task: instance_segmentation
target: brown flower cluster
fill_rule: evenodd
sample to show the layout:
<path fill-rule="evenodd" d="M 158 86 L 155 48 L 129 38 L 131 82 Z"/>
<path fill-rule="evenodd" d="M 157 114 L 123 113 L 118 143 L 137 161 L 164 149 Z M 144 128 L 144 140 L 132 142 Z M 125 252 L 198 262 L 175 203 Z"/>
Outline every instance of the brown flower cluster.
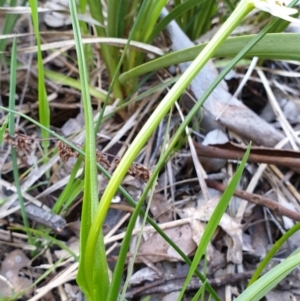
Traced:
<path fill-rule="evenodd" d="M 151 173 L 149 169 L 143 165 L 139 163 L 133 163 L 127 173 L 129 175 L 131 175 L 137 179 L 144 181 L 142 182 L 146 182 L 150 179 Z M 113 171 L 117 166 L 120 162 L 121 158 L 115 157 L 111 163 L 109 160 L 106 154 L 105 154 L 98 150 L 96 150 L 96 161 L 104 168 L 109 171 Z M 75 151 L 63 142 L 59 141 L 57 144 L 59 156 L 63 162 L 67 162 L 69 158 L 73 157 L 77 158 L 79 155 L 77 151 Z"/>
<path fill-rule="evenodd" d="M 12 136 L 7 133 L 4 136 L 4 140 L 12 147 L 19 151 L 24 151 L 28 153 L 32 151 L 34 140 L 34 138 L 24 135 L 17 133 L 13 136 Z M 132 176 L 144 182 L 148 181 L 151 175 L 151 173 L 149 169 L 143 165 L 139 163 L 133 163 L 129 170 L 128 170 L 127 174 Z M 104 168 L 108 171 L 112 172 L 117 166 L 120 162 L 121 159 L 116 157 L 114 159 L 112 162 L 110 162 L 107 155 L 96 149 L 96 161 Z M 78 152 L 74 150 L 63 142 L 59 141 L 57 144 L 58 152 L 60 157 L 63 162 L 67 162 L 71 157 L 78 158 L 79 154 Z"/>
<path fill-rule="evenodd" d="M 32 151 L 33 143 L 33 138 L 17 133 L 14 135 L 13 136 L 8 133 L 6 133 L 5 132 L 4 137 L 5 142 L 18 151 L 24 151 L 28 153 L 29 153 Z"/>

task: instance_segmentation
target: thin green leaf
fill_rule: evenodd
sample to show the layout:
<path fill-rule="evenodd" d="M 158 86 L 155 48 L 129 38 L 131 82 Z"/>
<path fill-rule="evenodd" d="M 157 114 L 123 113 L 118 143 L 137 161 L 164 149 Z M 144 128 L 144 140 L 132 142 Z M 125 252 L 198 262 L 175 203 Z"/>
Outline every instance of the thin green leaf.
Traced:
<path fill-rule="evenodd" d="M 151 43 L 166 26 L 173 20 L 177 18 L 183 14 L 187 11 L 203 2 L 208 1 L 206 0 L 189 0 L 180 4 L 173 9 L 167 16 L 160 20 L 153 30 L 149 38 L 148 37 L 148 42 Z"/>
<path fill-rule="evenodd" d="M 300 41 L 300 33 L 274 33 L 270 34 L 267 34 L 251 49 L 243 56 L 249 58 L 256 56 L 264 59 L 293 60 L 300 61 L 300 53 L 299 49 Z M 119 79 L 123 84 L 130 80 L 146 73 L 151 72 L 173 65 L 194 60 L 207 44 L 203 44 L 186 49 L 168 54 L 164 56 L 151 61 L 122 74 Z M 255 38 L 255 35 L 248 35 L 239 37 L 229 38 L 217 50 L 213 57 L 232 57 L 236 55 L 251 41 Z M 290 45 L 287 49 L 286 45 Z"/>
<path fill-rule="evenodd" d="M 98 207 L 95 219 L 87 241 L 87 247 L 91 252 L 92 256 L 88 256 L 85 258 L 86 266 L 91 266 L 95 258 L 96 250 L 96 243 L 99 235 L 99 231 L 101 228 L 112 198 L 135 157 L 138 153 L 164 116 L 170 109 L 176 100 L 188 85 L 193 78 L 206 63 L 217 48 L 217 45 L 222 43 L 233 29 L 245 15 L 249 12 L 250 8 L 247 3 L 241 2 L 236 11 L 231 16 L 224 25 L 211 41 L 206 50 L 202 52 L 175 84 L 161 102 L 149 118 L 143 128 L 137 135 L 118 166 L 108 184 L 104 192 Z"/>
<path fill-rule="evenodd" d="M 96 244 L 98 237 L 99 230 L 101 229 L 108 209 L 111 201 L 126 173 L 136 156 L 149 138 L 167 112 L 168 112 L 174 103 L 196 75 L 199 71 L 207 62 L 216 49 L 218 44 L 221 44 L 225 40 L 227 36 L 239 22 L 248 12 L 250 7 L 242 1 L 241 4 L 231 17 L 220 31 L 215 35 L 206 51 L 203 51 L 180 78 L 160 103 L 139 132 L 118 165 L 104 192 L 98 207 L 95 219 L 87 241 L 87 246 L 93 255 L 85 258 L 87 266 L 91 266 L 96 252 Z M 231 23 L 231 18 L 236 23 Z"/>
<path fill-rule="evenodd" d="M 60 73 L 53 71 L 49 70 L 45 70 L 45 76 L 49 79 L 61 85 L 66 85 L 74 88 L 80 91 L 81 91 L 81 83 L 77 80 Z M 92 86 L 89 86 L 89 91 L 90 95 L 102 101 L 105 101 L 107 95 L 104 91 L 100 91 Z M 111 99 L 113 98 L 109 97 L 109 101 L 113 100 Z"/>
<path fill-rule="evenodd" d="M 101 45 L 101 53 L 107 69 L 111 79 L 116 72 L 116 68 L 119 58 L 117 55 L 118 52 L 115 47 L 107 45 Z M 105 24 L 104 19 L 102 5 L 101 1 L 95 0 L 88 0 L 91 16 L 101 24 Z M 115 7 L 111 8 L 112 5 L 109 0 L 108 5 L 108 24 L 114 22 L 112 23 L 123 21 L 118 19 L 113 15 Z M 123 95 L 121 87 L 117 79 L 113 85 L 112 89 L 116 98 L 123 99 Z M 104 28 L 100 26 L 96 26 L 96 30 L 99 37 L 108 37 L 108 34 Z"/>
<path fill-rule="evenodd" d="M 182 289 L 178 298 L 178 300 L 181 300 L 188 285 L 202 257 L 205 253 L 209 242 L 210 242 L 215 231 L 218 226 L 221 219 L 233 195 L 237 185 L 241 177 L 249 155 L 251 147 L 251 143 L 250 143 L 240 165 L 228 186 L 222 196 L 209 220 L 199 244 L 191 266 L 187 276 L 184 282 Z"/>
<path fill-rule="evenodd" d="M 300 230 L 300 223 L 298 223 L 295 225 L 284 234 L 272 247 L 267 254 L 260 263 L 254 273 L 252 277 L 248 283 L 248 287 L 252 285 L 259 277 L 262 272 L 269 262 L 273 257 L 282 245 L 295 233 Z"/>
<path fill-rule="evenodd" d="M 111 283 L 110 292 L 109 296 L 111 296 L 109 300 L 116 300 L 117 296 L 121 282 L 122 277 L 122 273 L 124 269 L 126 258 L 133 231 L 135 224 L 145 200 L 146 199 L 142 196 L 139 200 L 131 217 L 129 223 L 127 227 L 125 236 L 122 243 L 118 258 Z M 148 216 L 148 212 L 150 207 L 153 196 L 154 190 L 152 186 L 151 194 L 148 201 L 147 208 L 145 214 L 143 218 L 143 225 L 140 233 L 137 240 L 135 250 L 129 267 L 128 265 L 128 271 L 126 279 L 123 288 L 121 296 L 122 301 L 125 297 L 126 290 L 128 286 L 130 277 L 131 276 L 130 271 L 132 271 L 133 266 L 136 256 L 142 235 L 143 229 Z M 172 114 L 170 112 L 168 120 L 168 123 L 166 127 L 166 133 L 168 133 L 170 126 L 171 118 Z M 165 151 L 166 141 L 167 135 L 165 135 L 161 149 Z M 152 176 L 151 181 L 154 183 L 156 183 L 158 175 Z"/>
<path fill-rule="evenodd" d="M 19 15 L 10 14 L 6 14 L 4 20 L 3 25 L 2 34 L 8 34 L 12 32 L 15 25 L 19 17 Z M 6 39 L 2 39 L 4 40 L 0 40 L 0 64 L 1 66 L 3 55 L 3 53 L 6 47 L 8 40 Z M 13 7 L 17 5 L 18 1 L 16 0 L 11 0 L 10 3 L 10 7 Z M 26 2 L 26 0 L 24 0 L 22 4 L 23 6 Z M 3 3 L 5 2 L 4 0 Z"/>
<path fill-rule="evenodd" d="M 264 275 L 257 281 L 236 298 L 235 301 L 257 301 L 264 297 L 265 295 L 281 281 L 300 264 L 300 257 L 298 253 L 286 259 L 268 272 Z"/>
<path fill-rule="evenodd" d="M 37 47 L 38 49 L 37 53 L 38 69 L 38 99 L 39 107 L 38 105 L 39 113 L 39 119 L 41 124 L 48 128 L 50 127 L 50 110 L 45 85 L 45 81 L 43 61 L 41 47 L 41 41 L 39 31 L 39 17 L 37 8 L 38 8 L 36 0 L 29 0 L 30 6 L 32 12 L 32 16 L 33 26 L 37 43 Z M 45 155 L 47 155 L 50 144 L 48 132 L 41 128 L 42 139 L 43 137 L 42 143 Z"/>
<path fill-rule="evenodd" d="M 93 120 L 93 115 L 90 96 L 89 92 L 88 77 L 80 29 L 78 20 L 75 0 L 70 0 L 69 3 L 77 54 L 82 92 L 86 130 L 86 139 L 85 150 L 86 154 L 85 161 L 84 188 L 84 192 L 82 213 L 80 237 L 80 262 L 77 280 L 87 296 L 93 300 L 106 300 L 109 282 L 104 243 L 101 230 L 96 242 L 97 256 L 93 257 L 93 265 L 85 265 L 85 257 L 90 255 L 87 249 L 87 239 L 95 214 L 98 203 L 97 173 L 96 166 L 96 155 L 95 136 Z"/>
<path fill-rule="evenodd" d="M 31 235 L 28 231 L 29 225 L 28 219 L 20 186 L 19 175 L 16 150 L 12 147 L 11 152 L 12 164 L 13 168 L 14 184 L 16 188 L 20 207 L 21 214 L 24 226 L 27 230 L 28 239 L 30 244 L 33 245 L 33 240 Z M 17 58 L 17 48 L 16 39 L 14 37 L 12 50 L 11 54 L 10 77 L 9 106 L 10 110 L 14 110 L 15 106 L 16 82 Z M 9 116 L 9 134 L 14 137 L 15 132 L 15 128 L 14 115 L 12 112 Z"/>
<path fill-rule="evenodd" d="M 201 286 L 195 295 L 192 299 L 191 301 L 198 301 L 198 299 L 199 299 L 201 295 L 205 293 L 205 287 L 207 283 L 207 281 L 205 281 Z"/>
<path fill-rule="evenodd" d="M 0 129 L 0 145 L 2 144 L 5 132 L 7 128 L 8 122 L 10 118 L 10 113 L 9 113 Z"/>

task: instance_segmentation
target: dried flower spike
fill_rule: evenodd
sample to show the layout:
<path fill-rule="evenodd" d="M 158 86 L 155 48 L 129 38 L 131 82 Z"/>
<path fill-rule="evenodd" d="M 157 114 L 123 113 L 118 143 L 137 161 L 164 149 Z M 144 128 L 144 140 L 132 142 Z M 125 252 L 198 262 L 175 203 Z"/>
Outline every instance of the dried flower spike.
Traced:
<path fill-rule="evenodd" d="M 110 162 L 109 161 L 107 156 L 98 150 L 96 150 L 96 158 L 97 162 L 101 165 L 107 170 L 109 170 L 111 166 Z"/>
<path fill-rule="evenodd" d="M 58 141 L 57 145 L 58 151 L 58 153 L 60 157 L 63 162 L 67 162 L 71 157 L 77 158 L 79 154 L 67 145 L 64 143 L 60 141 Z"/>
<path fill-rule="evenodd" d="M 5 133 L 4 138 L 7 144 L 14 148 L 18 151 L 25 151 L 28 153 L 30 153 L 32 151 L 33 147 L 33 139 L 30 137 L 22 135 L 17 133 L 13 136 L 12 137 L 9 133 Z"/>
<path fill-rule="evenodd" d="M 127 174 L 131 175 L 137 179 L 144 181 L 142 182 L 147 182 L 150 178 L 151 177 L 151 173 L 149 169 L 145 166 L 139 163 L 133 163 L 131 167 L 129 169 L 127 173 Z M 116 167 L 120 162 L 120 158 L 115 158 L 114 163 Z"/>
<path fill-rule="evenodd" d="M 149 169 L 143 165 L 139 163 L 133 163 L 129 170 L 127 174 L 131 175 L 137 179 L 144 181 L 142 182 L 146 182 L 150 179 L 151 173 Z M 120 160 L 121 159 L 116 157 L 113 161 L 112 165 L 108 159 L 107 155 L 98 150 L 96 152 L 96 161 L 101 165 L 108 171 L 110 170 L 113 171 L 120 161 Z M 70 147 L 64 143 L 60 141 L 57 144 L 59 156 L 63 162 L 67 162 L 69 158 L 74 157 L 78 157 L 79 153 L 73 150 Z"/>

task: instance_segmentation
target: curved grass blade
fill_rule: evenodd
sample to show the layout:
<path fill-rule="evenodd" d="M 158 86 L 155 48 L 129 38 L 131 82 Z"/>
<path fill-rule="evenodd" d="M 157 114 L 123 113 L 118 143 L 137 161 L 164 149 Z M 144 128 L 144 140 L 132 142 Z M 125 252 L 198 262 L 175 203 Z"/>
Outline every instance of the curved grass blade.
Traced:
<path fill-rule="evenodd" d="M 3 35 L 8 34 L 12 32 L 15 25 L 19 17 L 19 15 L 10 14 L 6 14 L 4 19 L 2 33 Z M 7 45 L 8 40 L 6 39 L 2 39 L 4 40 L 0 40 L 0 64 L 1 66 L 3 55 L 3 53 Z M 18 1 L 16 0 L 11 0 L 9 5 L 12 7 L 16 6 L 18 3 Z M 3 6 L 6 1 L 4 0 L 2 2 L 1 0 L 0 6 Z M 26 2 L 26 0 L 24 0 L 21 5 L 23 6 Z M 3 16 L 0 17 L 3 18 Z"/>
<path fill-rule="evenodd" d="M 149 38 L 148 39 L 148 43 L 151 43 L 158 35 L 167 25 L 168 23 L 177 18 L 192 8 L 201 3 L 207 1 L 205 0 L 187 0 L 189 1 L 185 1 L 174 8 L 167 16 L 160 20 L 153 30 Z"/>
<path fill-rule="evenodd" d="M 167 160 L 167 159 L 174 148 L 177 142 L 181 137 L 186 127 L 192 120 L 193 116 L 197 113 L 207 97 L 211 94 L 214 89 L 223 79 L 226 75 L 239 61 L 244 55 L 252 47 L 279 21 L 275 19 L 259 34 L 252 39 L 244 48 L 223 70 L 218 76 L 215 80 L 208 88 L 204 94 L 197 102 L 183 122 L 180 126 L 172 140 L 169 144 L 168 149 L 160 159 L 155 168 L 152 174 L 151 178 L 147 184 L 145 189 L 141 197 L 138 205 L 145 199 L 149 191 L 153 184 L 153 180 L 159 172 Z M 149 218 L 148 221 L 160 234 L 178 253 L 185 261 L 189 265 L 191 265 L 191 262 L 180 249 L 177 248 L 168 237 L 164 233 L 160 231 L 159 227 Z M 220 300 L 218 296 L 210 286 L 211 285 L 207 284 L 207 289 L 215 300 Z M 201 281 L 204 283 L 205 281 L 204 277 L 196 270 L 195 272 Z M 135 206 L 134 202 L 132 205 Z"/>
<path fill-rule="evenodd" d="M 0 129 L 0 145 L 2 144 L 4 136 L 5 133 L 8 125 L 8 122 L 10 118 L 10 113 L 9 113 L 2 125 Z"/>
<path fill-rule="evenodd" d="M 57 239 L 48 234 L 43 231 L 37 230 L 32 228 L 27 230 L 25 227 L 12 227 L 11 230 L 14 230 L 28 232 L 28 231 L 33 234 L 37 237 L 42 237 L 47 240 L 52 241 L 50 242 L 58 246 L 62 249 L 66 251 L 70 256 L 74 258 L 74 260 L 78 261 L 78 256 L 69 248 L 68 248 L 64 242 L 60 241 Z"/>
<path fill-rule="evenodd" d="M 273 257 L 282 245 L 295 233 L 300 230 L 300 223 L 298 223 L 295 225 L 284 234 L 272 247 L 264 258 L 260 263 L 254 273 L 248 284 L 249 288 L 259 277 L 268 263 Z"/>
<path fill-rule="evenodd" d="M 264 297 L 265 295 L 281 281 L 300 264 L 300 258 L 299 253 L 290 257 L 285 260 L 272 269 L 264 275 L 257 281 L 249 287 L 241 294 L 234 301 L 257 301 Z"/>
<path fill-rule="evenodd" d="M 255 56 L 265 59 L 284 60 L 293 60 L 300 61 L 300 53 L 299 49 L 300 41 L 300 33 L 271 33 L 264 35 L 266 36 L 244 55 L 247 58 Z M 203 44 L 186 49 L 168 54 L 164 56 L 153 60 L 120 75 L 120 82 L 123 84 L 130 80 L 146 73 L 151 72 L 173 65 L 194 60 L 207 44 L 208 43 Z M 238 54 L 250 42 L 257 36 L 255 35 L 250 35 L 240 37 L 228 38 L 215 53 L 213 57 L 232 57 Z M 287 49 L 286 45 L 290 45 Z"/>
<path fill-rule="evenodd" d="M 13 147 L 11 150 L 12 165 L 13 169 L 14 184 L 16 188 L 18 197 L 18 202 L 19 200 L 21 214 L 24 226 L 27 230 L 28 239 L 30 244 L 33 245 L 33 240 L 31 235 L 29 231 L 29 223 L 27 214 L 25 208 L 24 200 L 22 194 L 20 186 L 19 175 L 16 150 Z M 16 81 L 17 59 L 17 45 L 16 38 L 14 38 L 13 43 L 11 56 L 10 75 L 10 81 L 9 104 L 9 108 L 13 111 L 15 107 L 16 91 Z M 15 124 L 14 115 L 12 112 L 9 116 L 9 134 L 13 137 L 15 133 Z"/>
<path fill-rule="evenodd" d="M 102 232 L 101 230 L 96 242 L 97 256 L 94 261 L 92 266 L 85 265 L 84 261 L 88 251 L 86 248 L 87 244 L 87 239 L 95 214 L 98 203 L 97 173 L 96 166 L 96 155 L 95 136 L 93 119 L 93 115 L 90 96 L 89 92 L 88 77 L 80 29 L 77 14 L 76 4 L 75 0 L 70 0 L 69 3 L 77 54 L 82 92 L 82 96 L 86 129 L 86 139 L 85 150 L 86 154 L 85 161 L 84 188 L 83 206 L 82 211 L 80 238 L 80 263 L 77 277 L 77 281 L 84 291 L 88 299 L 95 300 L 101 299 L 106 300 L 107 293 L 109 284 L 106 258 Z"/>
<path fill-rule="evenodd" d="M 185 291 L 195 271 L 196 270 L 201 259 L 205 253 L 209 242 L 210 242 L 215 231 L 218 226 L 221 219 L 233 195 L 237 185 L 241 177 L 248 158 L 250 153 L 251 143 L 250 143 L 240 165 L 228 186 L 224 192 L 211 217 L 206 227 L 202 237 L 200 241 L 195 255 L 191 266 L 187 276 L 184 282 L 182 289 L 178 298 L 178 301 L 182 299 Z"/>
<path fill-rule="evenodd" d="M 32 16 L 33 26 L 37 43 L 38 51 L 37 50 L 38 72 L 38 97 L 39 107 L 38 105 L 39 113 L 39 119 L 41 124 L 48 128 L 50 127 L 50 112 L 45 85 L 45 81 L 43 61 L 41 49 L 41 40 L 39 32 L 39 19 L 37 7 L 37 2 L 34 0 L 29 0 L 30 6 L 32 12 Z M 48 149 L 50 145 L 49 136 L 47 131 L 41 129 L 42 139 L 43 137 L 42 144 L 45 155 L 48 153 Z"/>

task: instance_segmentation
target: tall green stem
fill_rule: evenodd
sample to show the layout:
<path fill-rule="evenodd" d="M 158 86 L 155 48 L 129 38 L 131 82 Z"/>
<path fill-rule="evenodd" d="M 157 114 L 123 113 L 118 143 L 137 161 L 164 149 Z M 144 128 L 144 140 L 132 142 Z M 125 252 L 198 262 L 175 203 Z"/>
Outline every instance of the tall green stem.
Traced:
<path fill-rule="evenodd" d="M 131 164 L 160 122 L 170 109 L 174 103 L 180 96 L 197 74 L 213 55 L 217 49 L 226 39 L 233 30 L 238 26 L 241 21 L 254 7 L 247 1 L 241 1 L 236 9 L 217 34 L 213 38 L 189 67 L 157 107 L 128 149 L 113 175 L 103 195 L 98 207 L 95 220 L 92 225 L 87 241 L 87 249 L 90 255 L 85 258 L 85 264 L 91 268 L 96 255 L 95 250 L 97 239 L 111 201 Z"/>

